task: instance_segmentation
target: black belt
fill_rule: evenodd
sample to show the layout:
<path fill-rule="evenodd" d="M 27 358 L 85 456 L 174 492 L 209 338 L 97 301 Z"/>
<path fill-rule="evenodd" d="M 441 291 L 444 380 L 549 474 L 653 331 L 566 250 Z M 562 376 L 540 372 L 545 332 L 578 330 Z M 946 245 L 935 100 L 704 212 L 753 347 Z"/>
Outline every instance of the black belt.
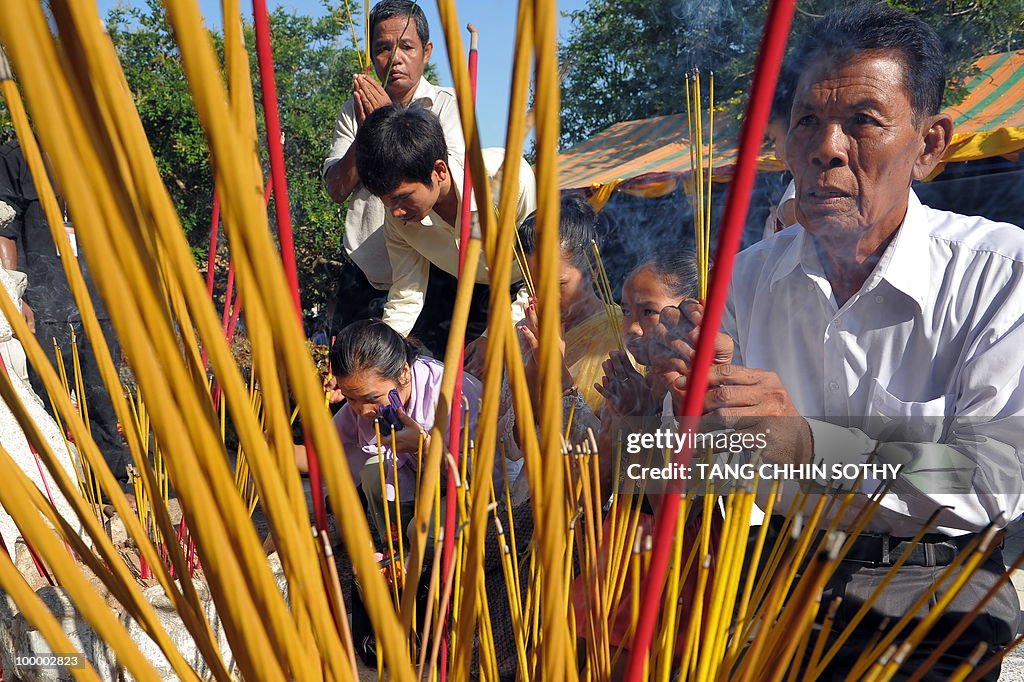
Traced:
<path fill-rule="evenodd" d="M 861 534 L 854 541 L 843 561 L 854 563 L 882 566 L 890 566 L 896 563 L 906 551 L 912 542 L 912 538 L 900 538 L 887 535 Z M 954 537 L 938 534 L 926 534 L 919 543 L 913 547 L 903 565 L 910 566 L 946 566 L 953 562 L 959 552 L 975 538 L 976 534 L 970 534 Z"/>
<path fill-rule="evenodd" d="M 848 563 L 878 566 L 891 566 L 897 562 L 914 539 L 880 534 L 862 533 L 853 542 L 843 561 Z M 936 533 L 924 535 L 919 543 L 912 548 L 903 566 L 945 566 L 952 563 L 961 550 L 972 542 L 977 534 L 971 533 L 954 537 Z M 782 516 L 773 516 L 769 522 L 775 532 L 779 533 L 784 523 Z"/>

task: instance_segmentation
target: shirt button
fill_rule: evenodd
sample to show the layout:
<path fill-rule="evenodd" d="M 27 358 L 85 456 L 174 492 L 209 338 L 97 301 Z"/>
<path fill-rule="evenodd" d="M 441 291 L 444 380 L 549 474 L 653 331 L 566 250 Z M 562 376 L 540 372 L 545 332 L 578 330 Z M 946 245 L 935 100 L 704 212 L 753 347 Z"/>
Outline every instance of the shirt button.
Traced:
<path fill-rule="evenodd" d="M 876 303 L 880 304 L 884 302 L 884 297 L 880 295 L 876 295 L 874 299 Z"/>
<path fill-rule="evenodd" d="M 834 392 L 839 390 L 840 386 L 838 382 L 836 381 L 831 381 L 828 386 L 830 390 Z"/>

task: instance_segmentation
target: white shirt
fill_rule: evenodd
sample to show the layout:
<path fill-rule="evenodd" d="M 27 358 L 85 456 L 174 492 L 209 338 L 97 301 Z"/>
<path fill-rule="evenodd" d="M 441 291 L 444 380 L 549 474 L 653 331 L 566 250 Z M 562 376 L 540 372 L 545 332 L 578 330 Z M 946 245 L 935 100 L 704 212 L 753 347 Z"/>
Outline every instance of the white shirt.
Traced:
<path fill-rule="evenodd" d="M 795 200 L 796 193 L 795 186 L 795 181 L 791 179 L 779 200 L 777 204 L 771 207 L 763 230 L 762 239 L 767 239 L 773 236 L 789 225 L 785 218 L 785 213 L 784 209 L 785 205 L 788 201 Z"/>
<path fill-rule="evenodd" d="M 391 287 L 392 272 L 381 228 L 384 222 L 385 210 L 382 203 L 359 182 L 352 191 L 346 216 L 343 242 L 346 252 L 367 277 L 372 286 L 381 290 L 387 290 Z M 454 89 L 434 86 L 422 77 L 413 96 L 412 102 L 428 108 L 439 117 L 449 155 L 461 158 L 464 154 L 465 146 Z M 336 124 L 331 148 L 322 168 L 324 174 L 347 153 L 353 143 L 358 128 L 355 115 L 354 104 L 351 99 L 343 104 Z"/>
<path fill-rule="evenodd" d="M 776 371 L 797 409 L 810 422 L 817 461 L 860 463 L 876 448 L 878 462 L 903 463 L 906 479 L 884 498 L 868 529 L 901 537 L 913 536 L 934 511 L 945 505 L 936 530 L 954 535 L 977 531 L 1003 513 L 1003 526 L 1024 512 L 1024 242 L 1024 232 L 1014 226 L 927 208 L 912 191 L 905 221 L 861 290 L 839 308 L 818 258 L 811 236 L 797 224 L 739 254 L 722 328 L 736 341 L 736 364 Z M 860 492 L 877 491 L 878 480 L 861 481 Z"/>
<path fill-rule="evenodd" d="M 383 321 L 404 336 L 410 333 L 421 311 L 428 282 L 430 262 L 457 278 L 458 269 L 461 210 L 457 216 L 455 225 L 448 224 L 432 210 L 421 222 L 405 222 L 390 215 L 386 216 L 383 232 L 394 274 L 392 284 L 383 313 Z M 519 226 L 536 208 L 536 191 L 534 175 L 528 163 L 520 157 L 518 199 L 516 205 L 515 226 Z M 498 202 L 497 190 L 500 185 L 499 177 L 504 159 L 504 148 L 482 149 L 488 177 L 491 181 L 494 201 Z M 463 175 L 463 159 L 449 156 L 449 164 L 452 180 L 461 206 Z M 478 284 L 489 284 L 489 274 L 485 259 L 481 258 L 475 279 Z M 522 319 L 521 307 L 525 302 L 524 294 L 514 302 L 513 319 Z M 479 222 L 475 198 L 471 198 L 473 230 L 479 232 Z M 515 262 L 512 269 L 512 282 L 520 281 L 523 277 Z"/>

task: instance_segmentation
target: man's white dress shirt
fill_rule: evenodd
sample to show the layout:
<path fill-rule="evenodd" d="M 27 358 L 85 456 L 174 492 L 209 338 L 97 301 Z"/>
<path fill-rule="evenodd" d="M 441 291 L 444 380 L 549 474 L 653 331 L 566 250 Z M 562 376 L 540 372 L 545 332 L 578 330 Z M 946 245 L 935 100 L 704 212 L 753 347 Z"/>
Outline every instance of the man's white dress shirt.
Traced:
<path fill-rule="evenodd" d="M 360 182 L 352 191 L 346 216 L 343 244 L 347 254 L 356 264 L 375 288 L 386 291 L 391 287 L 392 271 L 382 230 L 386 212 L 381 201 L 370 193 Z M 426 107 L 439 117 L 449 155 L 462 158 L 465 146 L 454 89 L 434 86 L 422 77 L 413 96 L 412 102 Z M 352 99 L 343 104 L 336 124 L 331 148 L 322 168 L 324 174 L 347 153 L 353 143 L 358 128 Z"/>
<path fill-rule="evenodd" d="M 383 232 L 394 274 L 392 284 L 383 313 L 383 321 L 404 336 L 410 333 L 422 309 L 429 276 L 430 262 L 457 278 L 458 270 L 461 212 L 457 214 L 455 225 L 449 224 L 432 210 L 421 222 L 406 222 L 387 214 Z M 520 157 L 519 181 L 515 220 L 517 228 L 536 208 L 536 191 L 534 175 L 528 163 Z M 497 191 L 500 185 L 497 181 L 504 162 L 504 148 L 483 149 L 484 161 L 494 194 L 494 201 L 498 202 Z M 449 164 L 452 180 L 461 206 L 463 175 L 463 163 L 461 158 L 449 156 Z M 482 257 L 474 280 L 480 284 L 489 284 L 489 270 Z M 513 304 L 513 320 L 522 319 L 521 307 L 525 304 L 525 293 Z M 474 191 L 471 203 L 473 230 L 480 230 Z M 513 263 L 512 282 L 520 281 L 522 276 L 517 265 Z"/>
<path fill-rule="evenodd" d="M 1012 225 L 930 209 L 911 192 L 906 219 L 868 279 L 848 301 L 838 306 L 810 236 L 801 225 L 794 225 L 739 254 L 722 328 L 736 341 L 735 364 L 776 371 L 797 409 L 810 422 L 817 461 L 860 463 L 877 450 L 877 461 L 904 464 L 905 479 L 882 499 L 881 506 L 867 530 L 905 537 L 913 536 L 935 510 L 946 504 L 937 524 L 939 531 L 954 535 L 977 531 L 1002 513 L 1004 525 L 1024 511 L 1024 232 Z M 879 480 L 847 481 L 867 494 L 878 490 Z M 867 499 L 858 495 L 858 508 Z"/>

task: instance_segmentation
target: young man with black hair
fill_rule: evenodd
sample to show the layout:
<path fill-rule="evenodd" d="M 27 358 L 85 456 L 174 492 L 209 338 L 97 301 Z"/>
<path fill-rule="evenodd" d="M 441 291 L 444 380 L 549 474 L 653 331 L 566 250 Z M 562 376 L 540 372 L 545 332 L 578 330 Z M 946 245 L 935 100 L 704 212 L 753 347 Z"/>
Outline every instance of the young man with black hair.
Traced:
<path fill-rule="evenodd" d="M 438 119 L 416 104 L 409 107 L 396 106 L 382 107 L 368 117 L 354 140 L 356 166 L 366 188 L 381 200 L 387 211 L 383 231 L 393 270 L 392 282 L 383 316 L 384 321 L 405 336 L 411 332 L 423 308 L 431 263 L 456 278 L 458 270 L 463 171 L 462 159 L 449 153 Z M 519 226 L 536 207 L 536 190 L 532 169 L 520 158 L 519 182 L 515 222 Z M 504 160 L 504 149 L 484 150 L 484 162 L 491 182 L 500 174 Z M 475 277 L 477 284 L 489 284 L 488 268 L 482 259 Z M 478 229 L 477 205 L 472 203 L 474 229 Z M 513 265 L 513 283 L 521 280 L 521 272 Z M 450 301 L 446 309 L 450 317 Z"/>
<path fill-rule="evenodd" d="M 428 23 L 420 5 L 409 0 L 380 0 L 369 12 L 371 60 L 377 79 L 369 74 L 354 74 L 352 98 L 343 104 L 335 127 L 332 145 L 323 167 L 326 189 L 333 200 L 339 203 L 349 200 L 342 243 L 349 261 L 339 277 L 339 299 L 336 303 L 343 325 L 359 319 L 380 315 L 379 307 L 391 285 L 392 270 L 381 228 L 384 221 L 384 206 L 363 186 L 356 169 L 352 145 L 359 128 L 367 116 L 380 107 L 392 104 L 418 104 L 430 110 L 439 120 L 449 152 L 461 158 L 464 152 L 464 143 L 454 90 L 430 84 L 423 75 L 432 52 Z M 449 274 L 435 268 L 429 273 L 434 295 L 440 302 L 453 297 L 456 283 Z M 425 319 L 415 332 L 436 355 L 447 334 L 439 334 L 437 320 Z"/>

